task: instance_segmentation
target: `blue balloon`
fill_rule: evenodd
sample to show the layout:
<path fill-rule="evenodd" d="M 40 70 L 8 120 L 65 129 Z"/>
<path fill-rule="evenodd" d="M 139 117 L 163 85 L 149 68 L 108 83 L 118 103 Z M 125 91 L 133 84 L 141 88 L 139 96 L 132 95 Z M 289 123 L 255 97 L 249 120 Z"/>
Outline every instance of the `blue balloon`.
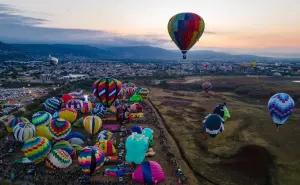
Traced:
<path fill-rule="evenodd" d="M 207 133 L 208 133 L 211 138 L 215 137 L 221 132 L 224 130 L 224 121 L 219 115 L 215 114 L 208 114 L 210 115 L 206 116 L 203 122 L 203 127 Z"/>

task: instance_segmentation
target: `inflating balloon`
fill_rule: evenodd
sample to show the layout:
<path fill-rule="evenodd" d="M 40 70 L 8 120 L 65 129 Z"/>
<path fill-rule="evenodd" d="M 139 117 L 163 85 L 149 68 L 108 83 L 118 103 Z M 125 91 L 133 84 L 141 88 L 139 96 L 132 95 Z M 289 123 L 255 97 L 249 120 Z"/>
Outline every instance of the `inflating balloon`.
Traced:
<path fill-rule="evenodd" d="M 137 94 L 142 96 L 143 99 L 147 99 L 148 96 L 150 92 L 149 89 L 145 88 L 141 88 L 138 92 Z"/>
<path fill-rule="evenodd" d="M 52 137 L 57 140 L 64 139 L 71 131 L 71 126 L 70 122 L 61 118 L 57 118 L 59 119 L 53 120 L 51 121 L 49 125 L 49 132 Z"/>
<path fill-rule="evenodd" d="M 199 40 L 203 33 L 205 28 L 205 24 L 203 19 L 198 15 L 194 13 L 180 13 L 175 15 L 169 20 L 168 27 L 168 31 L 171 38 L 181 51 L 183 55 L 183 59 L 186 59 L 186 54 L 190 48 L 192 48 L 195 43 Z"/>
<path fill-rule="evenodd" d="M 113 142 L 115 142 L 115 138 L 113 133 L 111 131 L 107 130 L 102 130 L 98 135 L 97 139 L 98 141 L 105 140 L 109 140 Z"/>
<path fill-rule="evenodd" d="M 71 133 L 63 139 L 69 142 L 71 144 L 77 144 L 81 146 L 83 146 L 86 139 L 85 140 L 85 135 L 84 137 L 81 133 L 77 132 L 73 132 Z"/>
<path fill-rule="evenodd" d="M 60 141 L 56 143 L 55 144 L 52 149 L 52 150 L 61 149 L 65 151 L 70 155 L 73 160 L 76 154 L 76 153 L 75 149 L 72 146 L 68 141 L 60 140 L 62 141 Z"/>
<path fill-rule="evenodd" d="M 135 94 L 135 88 L 133 87 L 127 87 L 125 91 L 125 98 L 129 99 L 131 97 Z"/>
<path fill-rule="evenodd" d="M 107 110 L 107 108 L 103 105 L 101 103 L 97 103 L 91 112 L 93 115 L 102 117 L 103 118 L 105 113 Z"/>
<path fill-rule="evenodd" d="M 36 136 L 39 137 L 44 137 L 51 141 L 53 138 L 50 133 L 49 130 L 48 126 L 44 125 L 42 125 L 36 128 Z"/>
<path fill-rule="evenodd" d="M 59 111 L 55 111 L 52 116 L 52 118 L 53 120 L 59 118 Z"/>
<path fill-rule="evenodd" d="M 72 160 L 69 154 L 65 151 L 61 149 L 54 149 L 56 150 L 52 150 L 48 156 L 45 161 L 46 166 L 53 169 L 63 169 L 68 167 L 72 164 Z"/>
<path fill-rule="evenodd" d="M 82 106 L 81 111 L 83 113 L 87 113 L 91 111 L 93 109 L 92 104 L 90 101 L 84 101 Z"/>
<path fill-rule="evenodd" d="M 58 111 L 61 107 L 61 101 L 56 98 L 51 98 L 47 99 L 44 103 L 45 109 L 52 114 L 56 111 Z"/>
<path fill-rule="evenodd" d="M 149 147 L 152 147 L 153 145 L 153 130 L 149 128 L 144 128 L 142 132 L 142 134 L 148 138 L 149 142 Z"/>
<path fill-rule="evenodd" d="M 80 152 L 78 159 L 78 163 L 83 172 L 87 175 L 92 175 L 101 169 L 104 163 L 105 156 L 103 152 L 97 147 L 93 146 L 86 146 L 88 147 L 84 147 Z"/>
<path fill-rule="evenodd" d="M 129 88 L 136 88 L 136 85 L 134 83 L 130 82 L 126 83 L 126 86 L 124 87 Z"/>
<path fill-rule="evenodd" d="M 135 103 L 131 105 L 130 108 L 130 112 L 133 113 L 139 113 L 143 112 L 143 106 L 138 103 Z"/>
<path fill-rule="evenodd" d="M 32 124 L 36 126 L 37 127 L 43 125 L 49 125 L 49 123 L 50 123 L 52 119 L 52 115 L 49 113 L 44 111 L 40 111 L 38 112 L 34 114 L 33 113 L 32 120 Z"/>
<path fill-rule="evenodd" d="M 129 98 L 130 102 L 135 103 L 143 102 L 143 97 L 142 99 L 141 95 L 134 94 L 131 98 L 130 96 L 130 100 Z"/>
<path fill-rule="evenodd" d="M 105 156 L 110 156 L 116 153 L 116 150 L 112 142 L 108 140 L 102 140 L 98 141 L 95 145 L 96 146 L 103 152 L 104 152 Z"/>
<path fill-rule="evenodd" d="M 75 144 L 73 144 L 71 145 L 76 152 L 77 154 L 81 151 L 83 147 L 79 145 Z"/>
<path fill-rule="evenodd" d="M 77 116 L 78 115 L 76 110 L 72 108 L 64 108 L 60 110 L 59 113 L 59 118 L 65 119 L 66 120 L 70 122 L 71 123 L 72 123 L 76 120 Z"/>
<path fill-rule="evenodd" d="M 133 134 L 127 137 L 125 144 L 126 152 L 126 156 L 125 158 L 126 162 L 133 162 L 136 164 L 141 164 L 143 161 L 145 157 L 145 154 L 148 149 L 148 138 L 143 135 L 135 133 L 133 133 Z"/>
<path fill-rule="evenodd" d="M 63 100 L 64 104 L 68 104 L 66 103 L 74 98 L 72 96 L 68 94 L 63 94 L 65 95 L 62 95 L 61 99 Z"/>
<path fill-rule="evenodd" d="M 274 123 L 276 124 L 277 128 L 282 125 L 287 121 L 294 110 L 295 105 L 294 101 L 288 94 L 284 93 L 277 93 L 271 97 L 268 103 L 268 110 L 272 118 Z"/>
<path fill-rule="evenodd" d="M 210 115 L 206 116 L 204 121 L 203 122 L 204 125 L 203 126 L 206 131 L 209 135 L 209 136 L 213 138 L 217 136 L 218 134 L 224 130 L 224 121 L 219 115 L 215 114 L 208 114 Z"/>
<path fill-rule="evenodd" d="M 23 117 L 16 117 L 14 118 L 8 123 L 6 127 L 7 127 L 7 131 L 9 132 L 13 132 L 13 128 L 19 123 L 24 122 L 29 122 L 29 120 L 27 118 Z"/>
<path fill-rule="evenodd" d="M 86 116 L 80 118 L 72 125 L 75 127 L 80 128 L 84 128 L 84 126 L 83 122 Z"/>
<path fill-rule="evenodd" d="M 163 170 L 160 165 L 157 162 L 153 161 L 146 161 L 139 165 L 137 167 L 132 174 L 132 179 L 135 181 L 139 183 L 146 184 L 156 184 L 163 181 L 165 179 L 165 175 Z"/>
<path fill-rule="evenodd" d="M 202 88 L 207 94 L 208 92 L 208 91 L 212 89 L 212 84 L 208 82 L 206 82 L 202 84 Z"/>
<path fill-rule="evenodd" d="M 69 101 L 68 101 L 65 106 L 67 107 L 65 108 L 70 108 L 74 109 L 79 112 L 81 111 L 83 105 L 83 101 L 74 99 L 73 99 Z"/>
<path fill-rule="evenodd" d="M 93 85 L 93 93 L 96 98 L 100 100 L 100 101 L 104 106 L 108 108 L 114 103 L 117 98 L 119 91 L 120 93 L 121 86 L 122 84 L 118 80 L 111 78 L 103 78 L 101 79 L 96 81 Z"/>
<path fill-rule="evenodd" d="M 25 156 L 26 157 L 35 164 L 38 164 L 43 161 L 47 157 L 51 150 L 51 144 L 48 139 L 47 139 L 43 137 L 35 137 L 28 139 L 24 144 L 21 150 L 22 150 Z"/>
<path fill-rule="evenodd" d="M 31 138 L 35 136 L 36 130 L 35 126 L 32 124 L 28 122 L 26 123 L 27 122 L 22 122 L 18 124 L 13 128 L 13 131 L 15 139 L 21 142 L 24 142 Z"/>
<path fill-rule="evenodd" d="M 85 130 L 90 134 L 92 135 L 97 133 L 100 129 L 102 126 L 102 121 L 100 117 L 96 116 L 87 116 L 84 120 L 83 122 Z"/>
<path fill-rule="evenodd" d="M 213 112 L 213 113 L 218 115 L 225 121 L 229 118 L 231 117 L 228 109 L 227 108 L 225 102 L 224 104 L 220 104 L 217 106 L 215 108 Z"/>

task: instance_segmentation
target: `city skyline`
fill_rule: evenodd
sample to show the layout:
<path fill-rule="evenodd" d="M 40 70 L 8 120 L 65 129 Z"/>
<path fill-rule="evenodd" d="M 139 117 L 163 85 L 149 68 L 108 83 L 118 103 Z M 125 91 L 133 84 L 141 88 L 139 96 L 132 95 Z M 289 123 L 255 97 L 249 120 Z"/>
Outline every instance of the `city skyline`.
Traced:
<path fill-rule="evenodd" d="M 0 31 L 0 41 L 38 43 L 42 42 L 53 43 L 71 43 L 117 45 L 149 45 L 159 47 L 166 49 L 176 49 L 167 32 L 167 24 L 170 18 L 177 13 L 184 12 L 193 12 L 202 16 L 206 24 L 205 32 L 200 40 L 193 48 L 193 50 L 204 49 L 209 49 L 221 51 L 250 53 L 261 52 L 270 52 L 295 53 L 300 47 L 300 28 L 299 26 L 300 14 L 297 14 L 300 10 L 297 0 L 289 0 L 285 2 L 277 0 L 271 1 L 263 1 L 253 0 L 251 1 L 223 0 L 213 3 L 209 1 L 186 1 L 168 0 L 161 2 L 157 0 L 141 2 L 136 0 L 129 0 L 125 2 L 119 2 L 115 0 L 103 2 L 91 0 L 89 2 L 83 1 L 77 1 L 75 2 L 68 0 L 61 1 L 55 0 L 42 3 L 36 0 L 26 0 L 26 4 L 20 0 L 0 0 L 0 25 L 2 29 Z"/>

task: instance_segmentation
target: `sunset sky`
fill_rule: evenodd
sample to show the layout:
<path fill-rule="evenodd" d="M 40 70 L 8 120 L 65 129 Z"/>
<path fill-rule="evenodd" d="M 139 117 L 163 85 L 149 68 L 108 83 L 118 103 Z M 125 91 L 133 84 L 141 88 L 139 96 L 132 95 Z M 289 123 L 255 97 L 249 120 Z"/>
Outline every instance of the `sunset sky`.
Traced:
<path fill-rule="evenodd" d="M 177 13 L 184 12 L 193 12 L 198 14 L 205 20 L 206 26 L 203 36 L 193 49 L 210 48 L 230 49 L 237 48 L 244 50 L 252 50 L 264 48 L 271 48 L 282 51 L 297 51 L 300 47 L 300 4 L 298 0 L 183 0 L 81 0 L 0 0 L 0 24 L 4 29 L 0 33 L 0 40 L 17 42 L 19 40 L 24 42 L 29 41 L 35 41 L 40 42 L 41 40 L 54 42 L 65 41 L 76 41 L 81 42 L 98 41 L 110 43 L 116 42 L 122 40 L 123 46 L 128 41 L 131 45 L 143 43 L 168 49 L 176 49 L 168 35 L 167 28 L 167 24 L 170 18 Z M 41 33 L 48 34 L 49 38 Z"/>

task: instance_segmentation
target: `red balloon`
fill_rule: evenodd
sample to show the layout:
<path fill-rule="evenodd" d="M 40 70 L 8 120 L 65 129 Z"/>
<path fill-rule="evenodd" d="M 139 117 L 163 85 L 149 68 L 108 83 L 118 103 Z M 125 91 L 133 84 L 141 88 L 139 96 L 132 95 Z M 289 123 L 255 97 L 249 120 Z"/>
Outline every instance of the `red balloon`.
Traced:
<path fill-rule="evenodd" d="M 74 98 L 72 96 L 68 94 L 64 94 L 63 96 L 62 94 L 62 99 L 64 103 L 66 103 Z"/>

